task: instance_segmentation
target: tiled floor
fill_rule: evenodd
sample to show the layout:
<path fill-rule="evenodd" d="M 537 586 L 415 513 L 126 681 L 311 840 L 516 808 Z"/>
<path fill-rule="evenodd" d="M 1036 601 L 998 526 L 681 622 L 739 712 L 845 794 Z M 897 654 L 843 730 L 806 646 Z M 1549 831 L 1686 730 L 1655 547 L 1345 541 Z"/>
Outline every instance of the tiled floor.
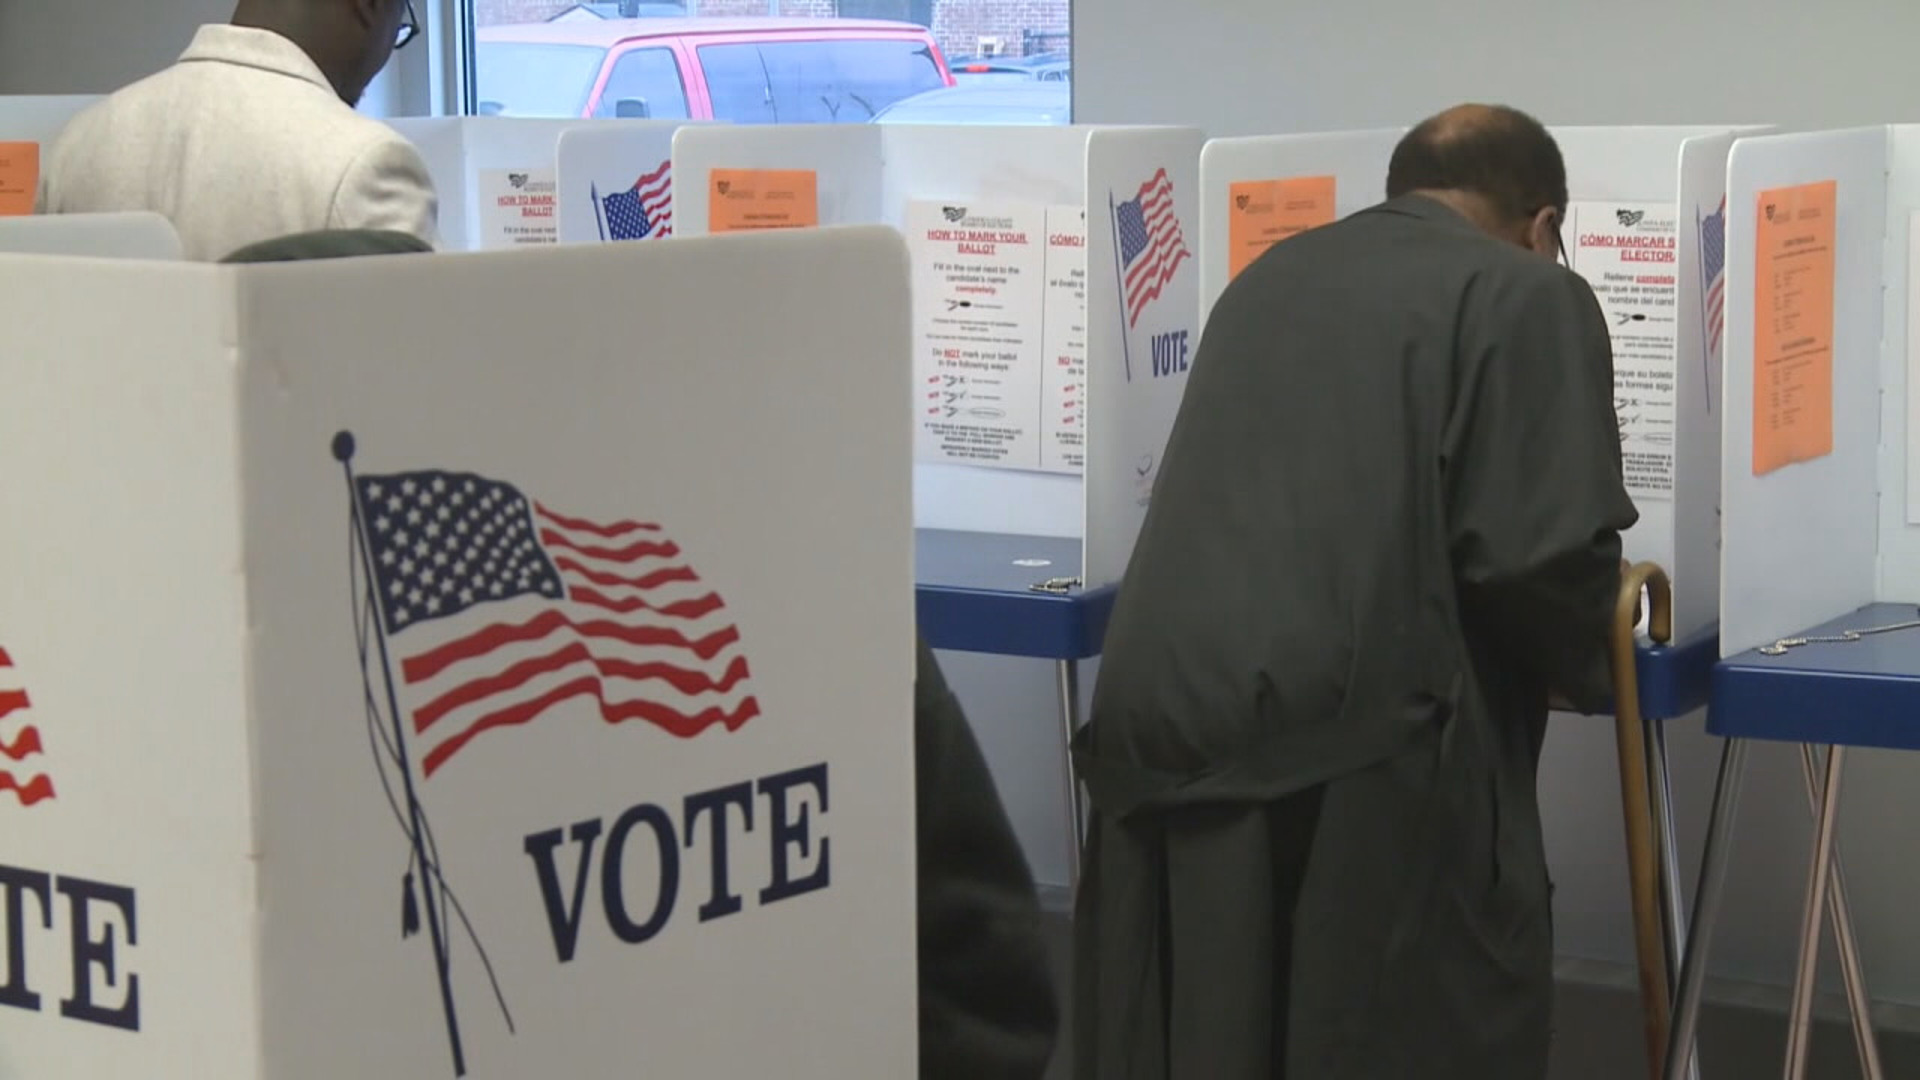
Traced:
<path fill-rule="evenodd" d="M 1641 1080 L 1645 1075 L 1641 1022 L 1635 997 L 1626 991 L 1564 982 L 1559 986 L 1556 1046 L 1547 1080 Z M 1782 1015 L 1757 1009 L 1709 1006 L 1702 1015 L 1700 1038 L 1701 1080 L 1759 1080 L 1780 1075 L 1786 1027 Z M 1821 1022 L 1812 1043 L 1807 1080 L 1860 1080 L 1851 1033 L 1840 1022 Z M 1879 1041 L 1886 1080 L 1920 1077 L 1920 1034 L 1882 1030 Z M 1070 925 L 1062 914 L 1049 916 L 1049 944 L 1059 985 L 1065 989 L 1070 961 Z M 1069 1056 L 1064 1043 L 1046 1080 L 1066 1080 L 1072 1074 Z"/>

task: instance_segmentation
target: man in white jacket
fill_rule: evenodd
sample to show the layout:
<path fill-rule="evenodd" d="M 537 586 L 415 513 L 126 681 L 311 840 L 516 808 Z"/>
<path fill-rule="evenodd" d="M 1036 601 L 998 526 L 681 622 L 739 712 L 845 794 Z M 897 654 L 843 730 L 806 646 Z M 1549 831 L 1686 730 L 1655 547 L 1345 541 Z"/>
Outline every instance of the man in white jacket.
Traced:
<path fill-rule="evenodd" d="M 178 64 L 119 91 L 77 116 L 51 148 L 43 168 L 38 208 L 45 213 L 152 211 L 167 217 L 179 231 L 188 259 L 214 262 L 246 245 L 285 235 L 325 229 L 372 229 L 402 232 L 436 244 L 437 199 L 423 160 L 412 145 L 386 125 L 357 113 L 354 105 L 391 56 L 419 32 L 410 0 L 241 0 L 230 24 L 202 26 Z"/>

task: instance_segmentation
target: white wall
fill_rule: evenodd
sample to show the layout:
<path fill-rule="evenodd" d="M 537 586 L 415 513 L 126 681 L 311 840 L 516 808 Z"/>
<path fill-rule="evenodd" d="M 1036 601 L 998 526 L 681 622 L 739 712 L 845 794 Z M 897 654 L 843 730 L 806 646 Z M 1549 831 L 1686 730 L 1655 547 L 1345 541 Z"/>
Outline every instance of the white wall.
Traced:
<path fill-rule="evenodd" d="M 234 8 L 233 0 L 93 0 L 83 3 L 60 0 L 0 0 L 0 94 L 102 94 L 171 63 L 187 45 L 197 24 L 226 19 Z"/>
<path fill-rule="evenodd" d="M 1538 0 L 1476 0 L 1454 5 L 1371 0 L 1313 4 L 1296 0 L 1094 0 L 1074 10 L 1075 116 L 1079 121 L 1196 123 L 1217 136 L 1400 125 L 1462 100 L 1497 101 L 1526 109 L 1552 125 L 1771 122 L 1794 127 L 1920 120 L 1920 78 L 1913 77 L 1912 48 L 1920 38 L 1920 4 L 1878 0 L 1833 0 L 1815 17 L 1796 0 L 1751 0 L 1737 5 L 1631 0 L 1542 3 Z M 1556 718 L 1540 780 L 1557 893 L 1557 945 L 1564 956 L 1630 963 L 1632 955 L 1611 721 Z M 1841 831 L 1869 983 L 1881 999 L 1920 1003 L 1920 937 L 1906 930 L 1920 886 L 1920 756 L 1862 752 L 1851 757 Z M 1716 975 L 1782 985 L 1790 976 L 1810 829 L 1796 754 L 1786 746 L 1760 745 L 1752 752 L 1729 885 L 1729 906 L 1716 939 Z M 1718 751 L 1695 716 L 1675 725 L 1674 751 L 1685 873 L 1694 875 Z M 1022 684 L 1018 704 L 990 686 L 961 683 L 960 692 L 982 723 L 1019 715 L 1018 731 L 1049 729 L 1051 700 Z M 1038 814 L 1051 805 L 1014 792 L 1021 813 Z"/>
<path fill-rule="evenodd" d="M 234 0 L 0 0 L 0 95 L 87 94 L 107 93 L 174 63 L 202 23 L 223 22 L 233 14 Z M 372 115 L 411 115 L 426 111 L 426 67 L 429 62 L 429 42 L 420 42 L 402 51 L 366 96 L 362 109 Z"/>
<path fill-rule="evenodd" d="M 1458 100 L 1497 100 L 1526 109 L 1552 124 L 1771 122 L 1786 125 L 1834 125 L 1920 119 L 1920 79 L 1911 78 L 1913 44 L 1920 39 L 1920 5 L 1893 0 L 1832 0 L 1815 10 L 1796 0 L 1748 0 L 1735 4 L 1649 0 L 1469 0 L 1454 4 L 1377 0 L 1325 3 L 1300 0 L 1094 0 L 1074 5 L 1075 116 L 1079 120 L 1199 124 L 1216 136 L 1405 124 Z"/>

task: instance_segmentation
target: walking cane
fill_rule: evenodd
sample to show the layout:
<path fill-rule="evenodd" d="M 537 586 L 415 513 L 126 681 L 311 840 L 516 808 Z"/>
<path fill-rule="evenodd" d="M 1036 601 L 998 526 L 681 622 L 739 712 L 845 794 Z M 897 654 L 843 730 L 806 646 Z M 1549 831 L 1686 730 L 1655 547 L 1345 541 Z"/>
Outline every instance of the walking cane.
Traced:
<path fill-rule="evenodd" d="M 1625 827 L 1635 941 L 1650 1077 L 1661 1077 L 1669 1038 L 1671 980 L 1663 928 L 1658 863 L 1659 849 L 1652 817 L 1645 736 L 1638 690 L 1635 631 L 1637 610 L 1643 588 L 1648 596 L 1649 634 L 1655 643 L 1665 644 L 1671 637 L 1671 586 L 1664 570 L 1647 561 L 1625 571 L 1617 602 L 1610 646 L 1623 818 Z"/>

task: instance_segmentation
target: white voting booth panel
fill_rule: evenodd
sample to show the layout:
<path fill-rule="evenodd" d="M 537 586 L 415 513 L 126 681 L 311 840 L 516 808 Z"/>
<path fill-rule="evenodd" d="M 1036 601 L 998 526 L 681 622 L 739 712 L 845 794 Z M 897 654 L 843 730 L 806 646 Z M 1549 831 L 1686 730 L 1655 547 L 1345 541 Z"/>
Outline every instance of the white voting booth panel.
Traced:
<path fill-rule="evenodd" d="M 578 130 L 621 130 L 672 131 L 676 121 L 491 117 L 406 118 L 387 121 L 421 150 L 441 198 L 440 229 L 447 250 L 500 250 L 557 243 L 559 230 L 558 149 L 563 134 Z"/>
<path fill-rule="evenodd" d="M 1721 417 L 1717 372 L 1724 347 L 1725 167 L 1737 133 L 1732 127 L 1564 127 L 1551 130 L 1566 160 L 1571 204 L 1563 240 L 1574 267 L 1593 286 L 1614 337 L 1617 409 L 1627 481 L 1641 520 L 1622 538 L 1627 559 L 1653 561 L 1666 569 L 1672 581 L 1675 637 L 1684 638 L 1713 625 L 1718 617 L 1720 479 L 1718 445 Z"/>
<path fill-rule="evenodd" d="M 149 212 L 43 215 L 10 218 L 0 217 L 0 253 L 179 261 L 183 256 L 181 238 L 168 220 L 161 215 Z"/>
<path fill-rule="evenodd" d="M 1641 521 L 1624 537 L 1627 556 L 1661 563 L 1674 579 L 1676 633 L 1683 636 L 1710 626 L 1718 614 L 1718 381 L 1718 301 L 1714 266 L 1723 229 L 1724 165 L 1735 135 L 1729 127 L 1569 127 L 1552 131 L 1567 163 L 1571 205 L 1564 239 L 1574 267 L 1592 283 L 1615 334 L 1616 402 L 1623 428 L 1623 456 Z M 1343 217 L 1382 200 L 1388 162 L 1405 128 L 1369 131 L 1211 140 L 1202 155 L 1202 318 L 1231 279 L 1232 215 L 1245 212 L 1234 196 L 1235 185 L 1247 182 L 1332 178 L 1336 216 Z"/>
<path fill-rule="evenodd" d="M 557 175 L 559 239 L 561 243 L 589 243 L 668 238 L 674 233 L 671 155 L 676 122 L 627 122 L 612 127 L 600 126 L 567 130 L 560 135 L 557 147 Z"/>
<path fill-rule="evenodd" d="M 739 125 L 684 126 L 673 135 L 672 168 L 675 177 L 676 233 L 683 236 L 708 236 L 716 170 L 806 170 L 816 174 L 818 221 L 821 226 L 872 224 L 883 221 L 881 141 L 883 130 L 879 125 Z"/>
<path fill-rule="evenodd" d="M 1920 530 L 1912 527 L 1910 380 L 1910 216 L 1920 208 L 1920 127 L 1895 126 L 1778 135 L 1740 140 L 1729 163 L 1728 315 L 1722 472 L 1725 496 L 1721 653 L 1731 656 L 1842 615 L 1877 600 L 1904 601 L 1920 596 Z M 1762 257 L 1759 222 L 1767 209 L 1762 193 L 1826 181 L 1835 184 L 1831 367 L 1832 452 L 1755 475 L 1760 320 L 1774 315 L 1759 309 L 1761 290 L 1787 271 Z"/>
<path fill-rule="evenodd" d="M 915 254 L 914 347 L 915 393 L 904 402 L 916 419 L 915 520 L 923 528 L 1083 538 L 1083 582 L 1090 588 L 1119 580 L 1145 511 L 1197 335 L 1197 164 L 1201 135 L 1185 128 L 898 125 L 685 127 L 674 137 L 675 229 L 685 236 L 708 231 L 716 170 L 802 170 L 815 172 L 820 223 L 885 222 L 904 231 Z M 992 372 L 995 411 L 1010 412 L 1038 399 L 1038 420 L 982 434 L 1031 457 L 1006 456 L 993 466 L 957 462 L 951 437 L 929 419 L 929 395 L 946 390 L 949 379 L 976 380 L 983 369 L 947 371 L 926 353 L 937 334 L 988 338 L 1021 357 Z M 1042 277 L 1049 299 L 983 327 L 950 315 L 981 287 L 1010 288 L 1023 273 Z M 1083 436 L 1072 439 L 1064 422 L 1043 422 L 1054 408 L 1068 414 Z"/>
<path fill-rule="evenodd" d="M 1148 128 L 1140 129 L 1095 129 L 1088 141 L 1087 349 L 1088 393 L 1085 578 L 1089 587 L 1118 582 L 1123 576 L 1148 505 L 1201 331 L 1197 317 L 1197 264 L 1198 160 L 1204 141 L 1198 129 Z M 1128 259 L 1127 224 L 1117 208 L 1130 201 L 1147 205 L 1148 250 Z"/>
<path fill-rule="evenodd" d="M 1247 209 L 1234 205 L 1234 185 L 1250 181 L 1327 177 L 1333 179 L 1336 216 L 1346 216 L 1380 202 L 1392 152 L 1406 128 L 1212 139 L 1203 148 L 1200 167 L 1201 209 L 1200 301 L 1202 322 L 1230 280 L 1232 218 Z"/>
<path fill-rule="evenodd" d="M 0 976 L 0 1076 L 24 1077 L 192 1076 L 214 1078 L 652 1076 L 904 1077 L 915 1069 L 911 523 L 905 396 L 906 266 L 898 235 L 876 228 L 769 237 L 247 268 L 0 256 L 0 317 L 13 339 L 0 364 L 0 458 L 13 463 L 1 503 L 0 554 L 0 912 L 18 932 Z"/>

